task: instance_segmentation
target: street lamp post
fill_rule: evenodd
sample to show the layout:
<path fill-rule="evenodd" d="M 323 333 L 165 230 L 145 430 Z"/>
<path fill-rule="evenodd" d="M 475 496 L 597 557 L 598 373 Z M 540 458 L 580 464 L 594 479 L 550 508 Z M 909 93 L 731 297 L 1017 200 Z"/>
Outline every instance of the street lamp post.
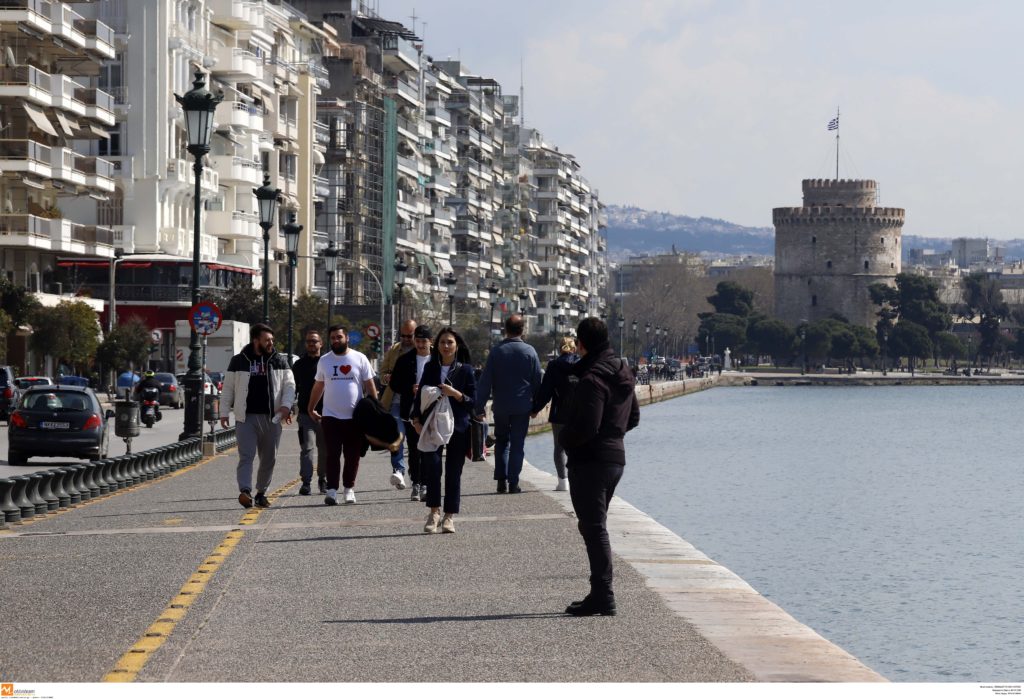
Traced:
<path fill-rule="evenodd" d="M 403 321 L 403 290 L 405 283 L 408 266 L 402 258 L 396 255 L 394 265 L 395 277 L 395 281 L 398 288 L 398 317 L 395 329 L 395 341 L 400 340 L 397 336 L 399 327 Z"/>
<path fill-rule="evenodd" d="M 634 372 L 636 371 L 638 362 L 637 349 L 637 340 L 638 322 L 634 319 L 631 324 L 632 333 L 633 339 L 633 360 Z"/>
<path fill-rule="evenodd" d="M 298 249 L 299 239 L 303 226 L 295 223 L 296 216 L 293 211 L 289 216 L 289 220 L 283 227 L 289 264 L 289 295 L 287 339 L 287 358 L 290 367 L 292 363 L 292 355 L 294 350 L 293 341 L 293 322 L 295 275 L 298 259 Z"/>
<path fill-rule="evenodd" d="M 457 279 L 452 271 L 449 271 L 444 278 L 444 282 L 448 288 L 449 306 L 449 326 L 454 326 L 454 308 L 455 292 L 457 283 Z"/>
<path fill-rule="evenodd" d="M 327 278 L 328 296 L 326 329 L 330 328 L 333 314 L 334 284 L 334 278 L 337 267 L 337 263 L 338 251 L 333 240 L 331 240 L 324 252 L 325 267 L 325 271 Z"/>
<path fill-rule="evenodd" d="M 618 328 L 619 332 L 619 346 L 618 348 L 620 356 L 624 355 L 623 331 L 625 324 L 625 320 L 624 316 L 620 314 L 617 319 Z"/>
<path fill-rule="evenodd" d="M 183 96 L 175 95 L 175 99 L 184 111 L 188 143 L 187 150 L 195 159 L 193 170 L 195 179 L 194 202 L 192 285 L 192 305 L 200 303 L 201 204 L 201 180 L 203 167 L 202 158 L 209 153 L 215 110 L 223 98 L 222 94 L 214 95 L 205 89 L 205 79 L 201 71 L 196 71 L 192 89 Z M 203 370 L 201 356 L 201 347 L 198 335 L 193 327 L 190 336 L 190 350 L 187 375 L 185 381 L 188 396 L 184 416 L 184 424 L 180 439 L 200 436 L 202 429 L 202 412 Z"/>
<path fill-rule="evenodd" d="M 489 327 L 493 336 L 497 334 L 494 327 L 494 313 L 498 292 L 499 294 L 500 289 L 497 284 L 493 279 L 490 284 L 485 289 L 489 296 L 490 306 Z"/>
<path fill-rule="evenodd" d="M 263 232 L 263 322 L 269 325 L 269 287 L 270 283 L 269 272 L 269 230 L 273 226 L 277 203 L 281 189 L 271 188 L 269 173 L 265 172 L 263 185 L 252 190 L 257 200 L 260 220 L 259 224 Z"/>
<path fill-rule="evenodd" d="M 887 345 L 888 335 L 887 331 L 883 331 L 882 337 L 883 341 L 882 348 L 882 371 L 884 377 L 887 373 Z"/>
<path fill-rule="evenodd" d="M 801 328 L 801 375 L 805 374 L 807 370 L 806 334 L 806 328 Z"/>
<path fill-rule="evenodd" d="M 525 288 L 521 288 L 518 293 L 519 304 L 518 307 L 518 312 L 523 315 L 526 315 L 527 311 L 527 302 L 529 297 L 528 293 Z"/>
<path fill-rule="evenodd" d="M 650 322 L 645 322 L 645 351 L 648 351 L 650 347 L 650 338 L 651 326 Z"/>

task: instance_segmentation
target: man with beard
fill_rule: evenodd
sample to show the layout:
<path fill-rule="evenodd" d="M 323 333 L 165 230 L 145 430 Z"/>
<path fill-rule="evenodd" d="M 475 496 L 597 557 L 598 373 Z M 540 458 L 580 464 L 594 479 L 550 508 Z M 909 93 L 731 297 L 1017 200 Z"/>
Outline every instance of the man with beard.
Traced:
<path fill-rule="evenodd" d="M 353 419 L 354 407 L 365 394 L 377 398 L 373 370 L 367 357 L 362 353 L 349 347 L 346 329 L 339 325 L 333 325 L 329 330 L 331 351 L 320 358 L 307 408 L 310 416 L 322 425 L 326 447 L 326 468 L 327 488 L 325 504 L 331 506 L 336 505 L 339 479 L 344 488 L 344 502 L 353 505 L 356 501 L 354 487 L 363 445 L 364 435 Z M 322 415 L 316 408 L 323 397 Z M 342 474 L 341 461 L 344 455 L 344 470 Z"/>
<path fill-rule="evenodd" d="M 397 398 L 396 392 L 391 384 L 393 373 L 399 358 L 411 352 L 414 346 L 413 335 L 417 325 L 414 319 L 408 319 L 401 323 L 399 334 L 400 341 L 392 346 L 386 353 L 380 365 L 381 383 L 384 387 L 381 403 L 385 409 L 389 409 L 396 422 L 400 434 L 406 435 L 405 423 L 400 414 L 400 402 Z M 405 446 L 403 443 L 391 456 L 392 470 L 391 483 L 395 488 L 400 490 L 406 487 L 404 476 L 406 469 L 404 458 Z M 414 456 L 410 453 L 410 462 Z"/>
<path fill-rule="evenodd" d="M 291 424 L 291 407 L 295 399 L 295 383 L 293 374 L 285 357 L 275 351 L 273 330 L 265 324 L 257 323 L 250 328 L 251 344 L 231 359 L 224 379 L 219 411 L 222 427 L 228 428 L 230 410 L 235 413 L 239 460 L 236 472 L 237 481 L 240 492 L 238 500 L 243 507 L 270 507 L 266 492 L 271 481 L 282 429 L 281 422 Z M 255 500 L 252 496 L 252 469 L 257 452 L 259 456 Z"/>

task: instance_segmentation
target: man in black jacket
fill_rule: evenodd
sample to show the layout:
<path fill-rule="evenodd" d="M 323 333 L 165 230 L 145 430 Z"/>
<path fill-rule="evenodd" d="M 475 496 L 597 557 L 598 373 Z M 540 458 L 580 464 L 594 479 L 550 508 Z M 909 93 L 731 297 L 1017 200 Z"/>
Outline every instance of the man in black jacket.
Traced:
<path fill-rule="evenodd" d="M 296 407 L 300 448 L 300 476 L 302 483 L 299 491 L 300 495 L 309 495 L 313 468 L 311 454 L 315 444 L 317 454 L 317 465 L 318 487 L 321 494 L 326 493 L 326 474 L 325 469 L 326 453 L 321 425 L 308 414 L 308 401 L 315 379 L 316 371 L 322 348 L 322 340 L 320 332 L 316 330 L 308 330 L 305 337 L 306 354 L 294 363 L 293 368 L 296 385 Z M 322 410 L 322 400 L 317 407 L 318 411 Z"/>
<path fill-rule="evenodd" d="M 604 321 L 591 317 L 580 321 L 577 330 L 577 349 L 582 359 L 574 365 L 574 372 L 579 378 L 574 397 L 572 415 L 565 416 L 566 424 L 559 437 L 567 455 L 571 500 L 578 519 L 578 528 L 584 540 L 590 565 L 590 592 L 584 599 L 570 604 L 565 613 L 576 616 L 615 615 L 616 608 L 612 586 L 613 573 L 611 551 L 606 524 L 608 506 L 623 472 L 625 463 L 624 434 L 639 423 L 639 408 L 635 393 L 635 379 L 627 363 L 615 355 L 608 342 L 608 330 Z"/>

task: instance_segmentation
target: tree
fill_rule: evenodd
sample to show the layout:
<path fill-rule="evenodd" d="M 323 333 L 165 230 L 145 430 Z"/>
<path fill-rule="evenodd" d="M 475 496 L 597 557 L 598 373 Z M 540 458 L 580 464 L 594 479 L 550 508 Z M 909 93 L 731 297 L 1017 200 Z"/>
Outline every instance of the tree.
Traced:
<path fill-rule="evenodd" d="M 698 331 L 697 342 L 701 344 L 705 335 L 711 335 L 716 355 L 722 355 L 727 347 L 734 353 L 740 352 L 747 341 L 747 323 L 745 318 L 733 314 L 721 313 L 713 313 L 711 314 L 701 314 L 702 318 Z"/>
<path fill-rule="evenodd" d="M 931 347 L 937 347 L 936 337 L 939 333 L 949 329 L 953 323 L 949 307 L 938 299 L 938 285 L 936 281 L 926 276 L 900 272 L 895 279 L 895 288 L 881 283 L 874 284 L 869 287 L 869 292 L 874 303 L 882 307 L 878 314 L 883 321 L 908 321 L 925 328 Z M 889 322 L 884 330 L 891 330 L 893 325 Z"/>
<path fill-rule="evenodd" d="M 952 332 L 941 332 L 936 335 L 933 350 L 936 356 L 942 357 L 946 359 L 950 362 L 957 359 L 962 359 L 966 357 L 966 348 L 959 338 L 955 336 Z"/>
<path fill-rule="evenodd" d="M 771 356 L 774 366 L 779 367 L 779 358 L 791 355 L 794 339 L 794 331 L 783 322 L 775 319 L 762 319 L 750 324 L 747 332 L 748 342 L 748 350 Z"/>
<path fill-rule="evenodd" d="M 753 309 L 754 293 L 732 281 L 722 281 L 717 284 L 715 293 L 707 297 L 707 301 L 712 305 L 716 313 L 733 315 L 745 318 L 749 316 Z"/>
<path fill-rule="evenodd" d="M 6 363 L 6 357 L 9 333 L 14 330 L 14 323 L 10 315 L 2 309 L 0 309 L 0 363 Z"/>
<path fill-rule="evenodd" d="M 990 361 L 996 351 L 1001 321 L 1009 317 L 1009 306 L 1003 299 L 1001 285 L 998 279 L 990 277 L 985 272 L 975 272 L 962 279 L 963 306 L 958 313 L 963 319 L 977 323 L 980 340 L 978 352 Z"/>
<path fill-rule="evenodd" d="M 696 255 L 682 256 L 680 262 L 652 265 L 649 270 L 635 278 L 632 288 L 627 289 L 623 299 L 624 307 L 622 312 L 628 327 L 634 319 L 639 325 L 638 343 L 643 343 L 645 335 L 644 327 L 649 322 L 653 331 L 655 327 L 665 328 L 673 338 L 690 338 L 696 335 L 699 322 L 698 313 L 709 309 L 706 299 L 711 290 L 711 282 L 703 273 L 702 268 Z M 624 337 L 632 334 L 627 328 Z"/>
<path fill-rule="evenodd" d="M 29 324 L 33 312 L 41 306 L 35 296 L 23 286 L 16 286 L 5 277 L 0 277 L 0 307 L 10 318 L 15 328 L 21 326 Z"/>
<path fill-rule="evenodd" d="M 119 371 L 132 367 L 144 367 L 150 354 L 151 340 L 150 330 L 142 319 L 136 316 L 131 316 L 126 322 L 120 323 L 111 331 L 97 349 L 96 358 L 100 363 L 109 368 Z"/>
<path fill-rule="evenodd" d="M 54 307 L 41 307 L 36 309 L 31 316 L 31 323 L 33 330 L 29 343 L 33 352 L 40 356 L 49 355 L 62 362 L 69 364 L 79 372 L 84 372 L 94 358 L 99 344 L 100 330 L 97 315 L 88 304 L 78 301 L 63 301 Z"/>
<path fill-rule="evenodd" d="M 932 345 L 927 328 L 919 324 L 902 319 L 896 326 L 889 340 L 892 356 L 906 356 L 912 369 L 915 359 L 925 359 L 932 355 Z"/>
<path fill-rule="evenodd" d="M 878 356 L 880 350 L 877 338 L 875 333 L 872 329 L 859 325 L 855 324 L 850 326 L 850 330 L 857 339 L 857 355 L 862 361 L 863 365 L 863 358 L 873 359 Z"/>

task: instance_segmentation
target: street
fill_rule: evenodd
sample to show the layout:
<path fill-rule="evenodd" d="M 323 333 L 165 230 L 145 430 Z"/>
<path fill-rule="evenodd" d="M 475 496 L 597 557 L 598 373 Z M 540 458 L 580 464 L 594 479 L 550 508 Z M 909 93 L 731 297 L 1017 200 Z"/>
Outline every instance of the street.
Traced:
<path fill-rule="evenodd" d="M 163 419 L 152 428 L 140 427 L 140 435 L 132 440 L 132 451 L 136 452 L 176 442 L 183 428 L 184 409 L 161 408 Z M 19 467 L 11 467 L 7 461 L 8 451 L 8 426 L 5 421 L 0 427 L 0 478 L 32 473 L 38 471 L 83 462 L 69 457 L 34 457 L 30 459 L 27 466 Z M 110 419 L 107 424 L 110 433 L 108 457 L 120 456 L 126 453 L 126 443 L 114 435 L 114 420 Z M 204 433 L 208 433 L 210 423 L 204 423 Z"/>

